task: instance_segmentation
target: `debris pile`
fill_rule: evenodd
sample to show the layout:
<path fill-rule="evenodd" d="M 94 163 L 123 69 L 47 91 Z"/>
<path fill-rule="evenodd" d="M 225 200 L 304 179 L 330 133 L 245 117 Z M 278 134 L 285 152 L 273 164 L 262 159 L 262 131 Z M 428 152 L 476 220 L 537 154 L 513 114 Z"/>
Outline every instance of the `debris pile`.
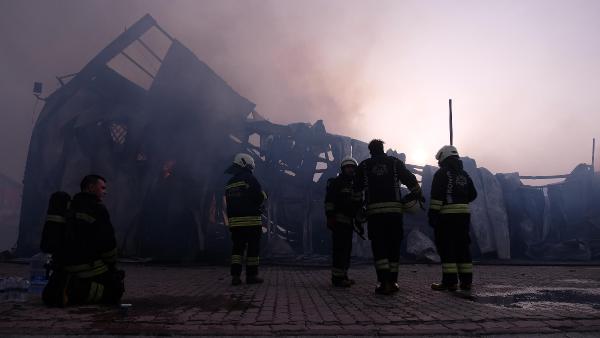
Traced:
<path fill-rule="evenodd" d="M 349 154 L 360 160 L 369 156 L 366 143 L 352 138 L 328 133 L 323 122 L 282 125 L 271 123 L 257 112 L 254 104 L 239 94 L 188 49 L 159 26 L 151 16 L 146 15 L 120 35 L 69 80 L 60 79 L 62 86 L 49 96 L 34 128 L 26 167 L 17 254 L 24 256 L 37 252 L 49 194 L 60 189 L 74 194 L 83 175 L 95 172 L 109 179 L 109 197 L 106 202 L 111 214 L 122 256 L 149 257 L 162 261 L 189 261 L 227 256 L 230 244 L 228 230 L 224 223 L 223 188 L 227 177 L 222 174 L 236 152 L 249 152 L 257 161 L 256 174 L 269 196 L 263 219 L 265 254 L 271 257 L 288 257 L 329 253 L 331 245 L 323 208 L 326 179 L 337 174 L 340 159 Z M 514 256 L 552 260 L 553 245 L 561 245 L 577 259 L 598 257 L 598 245 L 590 244 L 589 239 L 597 235 L 600 215 L 586 213 L 598 199 L 598 188 L 578 179 L 587 175 L 575 173 L 564 184 L 540 189 L 523 186 L 516 175 L 494 175 L 484 168 L 477 168 L 474 160 L 465 159 L 465 166 L 481 194 L 473 206 L 473 241 L 479 255 L 508 259 Z M 404 255 L 417 259 L 436 260 L 437 256 L 425 215 L 406 216 Z M 425 192 L 429 191 L 435 167 L 407 166 L 421 179 Z M 358 240 L 354 248 L 355 256 L 370 257 L 369 243 Z M 579 240 L 575 251 L 568 240 Z M 390 151 L 402 159 L 403 155 Z"/>

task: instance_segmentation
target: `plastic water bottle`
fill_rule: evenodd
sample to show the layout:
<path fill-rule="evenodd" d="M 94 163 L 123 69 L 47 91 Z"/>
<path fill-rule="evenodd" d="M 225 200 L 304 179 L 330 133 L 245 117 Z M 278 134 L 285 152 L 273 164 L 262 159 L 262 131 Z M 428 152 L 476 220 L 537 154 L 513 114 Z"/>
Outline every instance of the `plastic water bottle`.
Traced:
<path fill-rule="evenodd" d="M 23 302 L 27 301 L 27 294 L 29 286 L 29 281 L 25 279 L 17 277 L 10 277 L 6 278 L 0 279 L 0 302 Z"/>
<path fill-rule="evenodd" d="M 49 255 L 42 253 L 38 253 L 31 258 L 30 263 L 30 282 L 29 293 L 36 295 L 41 295 L 45 286 L 48 282 L 47 269 L 47 265 L 49 262 Z"/>
<path fill-rule="evenodd" d="M 28 298 L 29 297 L 27 297 L 30 286 L 30 282 L 27 280 L 22 278 L 18 278 L 16 281 L 16 286 L 13 301 L 18 302 L 26 302 Z"/>
<path fill-rule="evenodd" d="M 5 302 L 8 300 L 8 295 L 7 291 L 6 278 L 0 278 L 0 303 Z"/>

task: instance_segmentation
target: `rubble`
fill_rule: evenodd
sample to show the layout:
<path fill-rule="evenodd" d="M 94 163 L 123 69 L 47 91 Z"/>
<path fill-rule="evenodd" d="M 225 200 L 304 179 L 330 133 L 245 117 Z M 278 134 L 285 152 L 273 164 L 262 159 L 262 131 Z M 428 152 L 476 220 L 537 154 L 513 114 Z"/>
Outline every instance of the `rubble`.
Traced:
<path fill-rule="evenodd" d="M 13 248 L 14 248 L 19 220 L 19 212 L 21 201 L 22 186 L 7 176 L 0 173 L 0 261 L 4 255 L 8 255 Z"/>
<path fill-rule="evenodd" d="M 440 257 L 437 252 L 433 240 L 423 233 L 416 229 L 411 231 L 408 235 L 406 239 L 406 244 L 407 246 L 406 250 L 408 254 L 413 255 L 416 260 L 420 261 L 435 262 L 439 263 L 441 261 Z"/>
<path fill-rule="evenodd" d="M 328 133 L 323 121 L 282 125 L 270 122 L 258 113 L 254 103 L 239 94 L 187 48 L 161 28 L 151 16 L 146 15 L 120 35 L 78 72 L 47 98 L 33 131 L 26 168 L 17 255 L 27 256 L 37 252 L 48 196 L 56 190 L 76 193 L 81 177 L 92 172 L 101 173 L 109 182 L 109 196 L 106 202 L 114 224 L 121 256 L 150 257 L 160 261 L 188 261 L 228 256 L 230 241 L 224 220 L 223 187 L 227 178 L 223 172 L 236 152 L 249 152 L 257 161 L 256 174 L 269 196 L 263 217 L 263 254 L 272 257 L 311 257 L 329 254 L 331 246 L 323 208 L 326 179 L 337 174 L 340 159 L 350 154 L 360 161 L 368 156 L 367 143 L 348 137 Z M 493 174 L 484 168 L 478 168 L 474 160 L 465 158 L 464 163 L 479 192 L 479 198 L 472 204 L 473 246 L 478 256 L 508 259 L 515 257 L 547 259 L 545 244 L 580 240 L 575 257 L 589 259 L 598 255 L 597 243 L 599 226 L 597 176 L 594 185 L 589 184 L 591 174 L 581 166 L 562 184 L 536 188 L 523 185 L 517 174 Z M 402 254 L 432 261 L 438 261 L 425 213 L 405 217 L 407 239 Z M 429 191 L 435 167 L 407 165 L 420 179 L 425 192 Z M 355 238 L 353 254 L 359 257 L 371 257 L 369 243 Z M 582 247 L 590 248 L 585 257 L 578 253 Z M 404 154 L 389 150 L 390 154 L 403 158 Z M 563 244 L 564 251 L 574 246 Z"/>

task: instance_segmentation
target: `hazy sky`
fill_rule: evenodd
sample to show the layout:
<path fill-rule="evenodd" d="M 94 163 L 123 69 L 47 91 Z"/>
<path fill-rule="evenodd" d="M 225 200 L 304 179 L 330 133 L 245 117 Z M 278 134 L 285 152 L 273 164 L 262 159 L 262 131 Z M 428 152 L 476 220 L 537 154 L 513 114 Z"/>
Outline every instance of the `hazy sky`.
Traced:
<path fill-rule="evenodd" d="M 600 1 L 527 1 L 348 1 L 249 1 L 129 1 L 125 0 L 17 1 L 0 0 L 0 171 L 18 180 L 22 178 L 31 129 L 34 100 L 30 92 L 34 81 L 43 81 L 46 96 L 57 86 L 55 76 L 76 72 L 126 27 L 147 13 L 153 15 L 162 27 L 191 49 L 239 92 L 257 104 L 257 110 L 273 122 L 284 123 L 324 119 L 328 131 L 366 140 L 376 137 L 383 138 L 388 145 L 407 154 L 407 162 L 417 164 L 434 163 L 433 155 L 447 140 L 447 99 L 453 97 L 455 113 L 455 142 L 461 153 L 477 159 L 479 165 L 497 172 L 519 171 L 523 174 L 555 174 L 568 172 L 578 163 L 591 161 L 591 137 L 600 135 Z"/>

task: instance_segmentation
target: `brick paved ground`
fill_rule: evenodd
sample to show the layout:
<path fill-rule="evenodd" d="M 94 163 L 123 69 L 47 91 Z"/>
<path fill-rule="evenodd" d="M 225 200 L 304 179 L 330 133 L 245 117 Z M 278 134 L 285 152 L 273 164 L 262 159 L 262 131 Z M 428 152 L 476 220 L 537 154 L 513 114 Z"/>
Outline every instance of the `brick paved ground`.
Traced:
<path fill-rule="evenodd" d="M 358 284 L 350 289 L 334 289 L 329 286 L 329 271 L 325 269 L 281 267 L 265 267 L 262 271 L 267 283 L 259 286 L 229 287 L 228 269 L 224 267 L 168 267 L 127 265 L 127 292 L 123 302 L 134 304 L 126 314 L 112 307 L 89 306 L 65 309 L 47 309 L 36 298 L 22 304 L 0 303 L 0 335 L 17 334 L 128 334 L 151 335 L 382 335 L 475 334 L 544 333 L 586 332 L 593 335 L 600 332 L 600 267 L 553 267 L 477 266 L 475 282 L 479 286 L 472 296 L 431 292 L 428 285 L 438 277 L 439 267 L 423 265 L 403 265 L 400 283 L 403 291 L 393 296 L 380 296 L 373 293 L 373 269 L 368 266 L 357 267 L 351 271 Z M 0 275 L 25 275 L 28 267 L 19 265 L 0 264 Z"/>

